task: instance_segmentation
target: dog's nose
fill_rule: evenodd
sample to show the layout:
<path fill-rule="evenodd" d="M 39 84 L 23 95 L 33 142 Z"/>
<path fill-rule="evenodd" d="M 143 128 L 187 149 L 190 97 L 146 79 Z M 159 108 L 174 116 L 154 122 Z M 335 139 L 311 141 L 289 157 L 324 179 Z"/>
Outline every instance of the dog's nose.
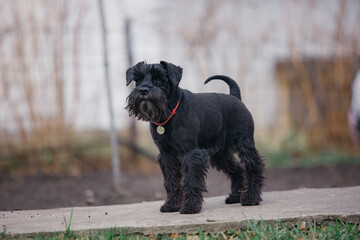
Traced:
<path fill-rule="evenodd" d="M 139 90 L 140 95 L 147 95 L 149 91 L 149 88 L 147 87 L 141 87 Z"/>

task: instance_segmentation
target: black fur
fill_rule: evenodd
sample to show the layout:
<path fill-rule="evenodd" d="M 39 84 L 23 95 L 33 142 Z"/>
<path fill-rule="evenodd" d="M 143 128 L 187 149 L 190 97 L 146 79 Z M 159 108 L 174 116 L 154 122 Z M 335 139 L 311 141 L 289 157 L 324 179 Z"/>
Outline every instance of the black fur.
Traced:
<path fill-rule="evenodd" d="M 263 185 L 263 176 L 264 162 L 255 147 L 253 136 L 254 130 L 253 117 L 242 102 L 239 88 L 235 81 L 228 77 L 219 75 L 208 78 L 205 83 L 213 79 L 222 79 L 230 86 L 230 95 L 215 93 L 193 93 L 178 87 L 182 74 L 182 68 L 161 60 L 160 64 L 148 64 L 141 62 L 128 69 L 126 75 L 127 86 L 132 81 L 136 81 L 136 86 L 127 99 L 128 103 L 127 110 L 139 119 L 150 122 L 150 130 L 154 141 L 160 152 L 158 159 L 164 178 L 164 184 L 167 194 L 166 203 L 161 207 L 160 212 L 172 212 L 179 211 L 184 214 L 200 213 L 203 201 L 203 194 L 206 190 L 205 180 L 209 165 L 227 174 L 231 181 L 231 192 L 225 201 L 227 204 L 240 203 L 245 206 L 259 204 L 261 200 L 261 189 Z M 167 119 L 179 100 L 181 100 L 175 115 L 164 125 L 165 131 L 163 135 L 157 134 L 155 122 L 162 123 Z M 245 169 L 235 157 L 235 152 L 242 161 Z"/>

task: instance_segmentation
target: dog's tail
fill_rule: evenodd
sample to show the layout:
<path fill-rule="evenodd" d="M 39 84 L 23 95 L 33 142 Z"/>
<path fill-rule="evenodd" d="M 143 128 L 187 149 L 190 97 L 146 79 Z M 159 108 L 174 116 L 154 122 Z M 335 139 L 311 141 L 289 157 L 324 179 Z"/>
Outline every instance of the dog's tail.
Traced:
<path fill-rule="evenodd" d="M 222 75 L 215 75 L 210 77 L 203 83 L 206 84 L 212 80 L 216 79 L 220 79 L 227 83 L 229 85 L 230 91 L 230 95 L 232 95 L 240 99 L 241 101 L 241 95 L 239 87 L 235 81 L 229 77 Z"/>

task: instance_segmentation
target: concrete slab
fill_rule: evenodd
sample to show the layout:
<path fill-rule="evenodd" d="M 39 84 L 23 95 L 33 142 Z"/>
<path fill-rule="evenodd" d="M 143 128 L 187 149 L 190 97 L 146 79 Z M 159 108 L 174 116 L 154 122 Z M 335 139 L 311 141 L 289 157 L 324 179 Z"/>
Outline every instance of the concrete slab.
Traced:
<path fill-rule="evenodd" d="M 289 191 L 269 192 L 263 193 L 263 203 L 258 206 L 244 207 L 239 204 L 228 205 L 224 204 L 225 196 L 206 199 L 201 213 L 194 215 L 181 215 L 177 213 L 160 213 L 159 209 L 163 202 L 161 201 L 134 204 L 92 207 L 74 207 L 71 225 L 71 231 L 81 231 L 95 229 L 104 229 L 113 227 L 124 228 L 129 232 L 158 233 L 188 232 L 200 227 L 205 231 L 223 231 L 227 229 L 238 229 L 245 225 L 247 219 L 270 221 L 279 219 L 293 222 L 297 222 L 299 217 L 315 219 L 318 223 L 337 218 L 354 223 L 360 218 L 360 186 L 355 187 L 324 189 L 301 189 Z M 65 217 L 68 223 L 70 221 L 71 208 L 61 208 L 59 209 L 0 212 L 0 228 L 6 227 L 8 235 L 66 231 Z"/>

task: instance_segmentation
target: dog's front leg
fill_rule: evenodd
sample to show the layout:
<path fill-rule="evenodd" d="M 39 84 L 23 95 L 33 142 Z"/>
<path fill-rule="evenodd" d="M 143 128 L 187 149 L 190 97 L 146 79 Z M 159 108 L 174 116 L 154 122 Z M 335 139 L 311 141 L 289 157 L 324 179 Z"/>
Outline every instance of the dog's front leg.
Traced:
<path fill-rule="evenodd" d="M 182 176 L 181 171 L 181 163 L 178 159 L 168 154 L 164 153 L 160 153 L 158 157 L 158 161 L 162 171 L 164 178 L 164 184 L 167 195 L 167 198 L 165 204 L 161 206 L 160 211 L 163 212 L 176 212 L 180 210 L 182 202 L 183 194 L 181 183 Z"/>
<path fill-rule="evenodd" d="M 209 165 L 207 152 L 199 149 L 195 149 L 188 152 L 184 155 L 183 162 L 184 175 L 183 182 L 185 197 L 183 205 L 180 211 L 181 214 L 192 214 L 200 212 L 202 206 L 203 200 L 203 193 L 206 192 L 206 184 L 205 180 Z"/>

